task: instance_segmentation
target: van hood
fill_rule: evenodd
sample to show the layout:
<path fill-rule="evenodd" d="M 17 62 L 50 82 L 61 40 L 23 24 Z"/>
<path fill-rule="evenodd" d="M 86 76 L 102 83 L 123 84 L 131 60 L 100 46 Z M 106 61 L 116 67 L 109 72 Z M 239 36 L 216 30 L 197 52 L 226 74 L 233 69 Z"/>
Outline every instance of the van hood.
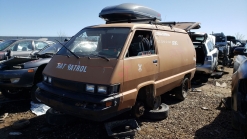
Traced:
<path fill-rule="evenodd" d="M 69 57 L 61 55 L 55 55 L 48 64 L 42 73 L 53 78 L 55 78 L 67 80 L 71 81 L 88 83 L 109 85 L 113 83 L 119 82 L 120 83 L 121 82 L 120 78 L 115 78 L 114 82 L 112 79 L 114 72 L 116 69 L 115 68 L 119 60 L 115 59 L 110 59 L 110 61 L 108 61 L 104 59 L 96 57 L 91 57 L 91 59 L 88 59 L 88 57 L 82 57 L 78 59 L 75 57 Z M 119 66 L 117 67 L 121 67 L 123 66 Z"/>

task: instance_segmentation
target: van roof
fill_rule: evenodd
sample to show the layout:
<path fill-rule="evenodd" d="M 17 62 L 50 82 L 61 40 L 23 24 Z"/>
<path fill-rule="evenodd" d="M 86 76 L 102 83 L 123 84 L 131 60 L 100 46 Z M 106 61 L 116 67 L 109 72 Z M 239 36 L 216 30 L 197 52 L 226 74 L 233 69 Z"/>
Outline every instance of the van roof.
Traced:
<path fill-rule="evenodd" d="M 174 30 L 178 32 L 183 32 L 185 33 L 186 31 L 182 29 L 168 26 L 160 25 L 149 24 L 141 23 L 116 23 L 112 24 L 103 24 L 91 26 L 85 27 L 88 28 L 93 28 L 108 27 L 127 27 L 133 29 L 153 29 L 166 30 L 170 31 L 168 30 L 172 31 L 170 30 L 174 31 Z"/>

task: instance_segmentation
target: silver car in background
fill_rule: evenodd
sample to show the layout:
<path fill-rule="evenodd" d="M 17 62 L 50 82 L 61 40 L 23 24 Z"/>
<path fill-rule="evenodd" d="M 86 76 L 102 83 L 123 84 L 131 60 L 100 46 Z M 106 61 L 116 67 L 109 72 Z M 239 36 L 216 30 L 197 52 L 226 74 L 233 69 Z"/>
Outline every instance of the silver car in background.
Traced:
<path fill-rule="evenodd" d="M 209 74 L 213 73 L 216 68 L 218 64 L 218 54 L 219 52 L 217 48 L 215 48 L 215 36 L 207 34 L 208 33 L 192 32 L 191 31 L 190 36 L 196 51 L 196 70 L 197 72 L 201 72 L 205 74 Z"/>

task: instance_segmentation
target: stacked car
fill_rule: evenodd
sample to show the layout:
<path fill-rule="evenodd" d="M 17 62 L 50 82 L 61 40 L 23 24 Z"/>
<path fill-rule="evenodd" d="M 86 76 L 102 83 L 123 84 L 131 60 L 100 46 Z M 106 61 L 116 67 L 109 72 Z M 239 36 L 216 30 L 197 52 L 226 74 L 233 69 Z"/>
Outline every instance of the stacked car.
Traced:
<path fill-rule="evenodd" d="M 206 33 L 195 32 L 191 32 L 190 35 L 190 37 L 192 41 L 196 51 L 196 66 L 197 72 L 201 72 L 207 74 L 212 74 L 216 69 L 218 65 L 218 55 L 219 51 L 218 50 L 215 46 L 215 37 Z"/>
<path fill-rule="evenodd" d="M 51 46 L 47 44 L 41 48 L 41 46 L 39 46 L 35 47 L 40 49 L 41 50 L 34 53 L 28 57 L 17 56 L 13 56 L 10 58 L 4 61 L 0 64 L 0 89 L 2 93 L 5 97 L 14 99 L 15 98 L 25 98 L 30 96 L 30 92 L 33 95 L 37 88 L 36 84 L 41 81 L 43 80 L 42 72 L 45 67 L 55 53 L 59 50 L 60 50 L 61 46 L 60 44 L 54 44 Z M 41 42 L 37 42 L 37 44 L 44 44 L 44 42 L 40 43 Z M 15 44 L 11 45 L 15 47 Z M 34 96 L 34 100 L 36 100 Z M 18 42 L 15 43 L 18 44 Z"/>
<path fill-rule="evenodd" d="M 34 53 L 39 51 L 43 49 L 45 47 L 49 45 L 55 44 L 54 42 L 50 41 L 43 40 L 25 39 L 15 39 L 13 40 L 6 40 L 1 43 L 0 44 L 0 60 L 6 60 L 10 58 L 15 56 L 28 57 Z"/>

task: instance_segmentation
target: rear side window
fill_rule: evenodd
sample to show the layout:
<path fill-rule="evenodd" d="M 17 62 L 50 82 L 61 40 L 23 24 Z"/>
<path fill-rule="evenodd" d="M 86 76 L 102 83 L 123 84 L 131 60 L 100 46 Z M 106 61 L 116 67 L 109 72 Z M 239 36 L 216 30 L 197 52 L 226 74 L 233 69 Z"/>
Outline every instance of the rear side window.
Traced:
<path fill-rule="evenodd" d="M 15 43 L 15 45 L 9 50 L 14 51 L 32 51 L 33 50 L 32 41 L 22 41 Z"/>
<path fill-rule="evenodd" d="M 133 37 L 127 53 L 126 56 L 127 57 L 144 56 L 154 54 L 156 54 L 154 44 L 153 35 L 152 37 L 152 32 L 150 31 L 137 30 L 134 35 L 134 37 Z"/>
<path fill-rule="evenodd" d="M 35 41 L 35 50 L 40 50 L 44 48 L 44 47 L 48 45 L 49 44 L 39 41 Z"/>

